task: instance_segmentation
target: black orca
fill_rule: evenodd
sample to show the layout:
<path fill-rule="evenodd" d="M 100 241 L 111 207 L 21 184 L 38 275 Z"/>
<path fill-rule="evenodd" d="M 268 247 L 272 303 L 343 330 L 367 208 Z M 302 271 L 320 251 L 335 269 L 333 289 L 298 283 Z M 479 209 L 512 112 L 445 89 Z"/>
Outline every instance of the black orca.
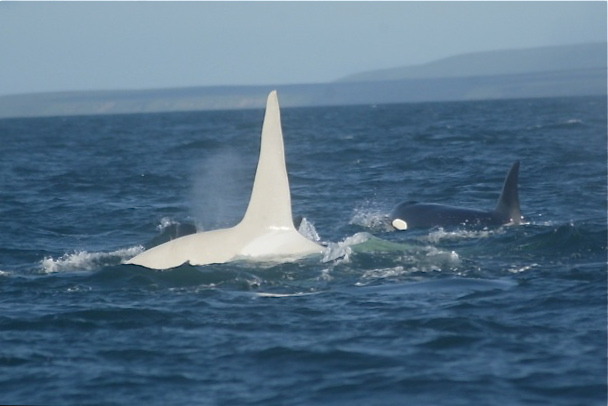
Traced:
<path fill-rule="evenodd" d="M 509 224 L 520 224 L 522 220 L 518 192 L 518 178 L 520 162 L 516 161 L 512 166 L 505 179 L 502 191 L 495 209 L 491 211 L 486 211 L 429 203 L 405 202 L 401 203 L 394 208 L 389 217 L 392 226 L 398 230 L 405 230 L 415 228 L 425 228 L 466 225 L 481 226 L 487 226 Z"/>

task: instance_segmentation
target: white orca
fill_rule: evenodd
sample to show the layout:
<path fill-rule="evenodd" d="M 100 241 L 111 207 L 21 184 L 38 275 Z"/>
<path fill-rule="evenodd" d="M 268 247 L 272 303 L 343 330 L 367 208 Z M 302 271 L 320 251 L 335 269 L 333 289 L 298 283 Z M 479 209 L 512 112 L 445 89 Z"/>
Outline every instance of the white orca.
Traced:
<path fill-rule="evenodd" d="M 522 220 L 518 191 L 519 160 L 512 165 L 505 179 L 502 191 L 495 209 L 491 211 L 485 211 L 430 203 L 404 202 L 395 207 L 389 217 L 393 227 L 398 230 L 405 230 L 415 228 L 426 228 L 465 225 L 484 226 L 508 224 L 520 224 Z"/>
<path fill-rule="evenodd" d="M 250 200 L 244 216 L 240 223 L 231 228 L 196 233 L 177 238 L 147 250 L 129 260 L 126 264 L 133 264 L 155 269 L 166 269 L 176 267 L 186 263 L 193 265 L 202 265 L 223 263 L 239 260 L 258 261 L 262 262 L 291 261 L 313 254 L 320 254 L 325 250 L 322 246 L 306 238 L 295 229 L 292 217 L 290 190 L 285 160 L 283 138 L 277 93 L 274 91 L 269 94 L 262 129 L 260 153 Z"/>

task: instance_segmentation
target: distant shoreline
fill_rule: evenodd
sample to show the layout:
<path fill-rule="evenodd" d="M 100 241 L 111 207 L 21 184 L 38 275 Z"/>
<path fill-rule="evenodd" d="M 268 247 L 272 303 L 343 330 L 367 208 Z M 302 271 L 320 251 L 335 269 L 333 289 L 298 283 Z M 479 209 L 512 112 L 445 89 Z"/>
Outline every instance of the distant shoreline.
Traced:
<path fill-rule="evenodd" d="M 367 72 L 342 79 L 334 82 L 313 84 L 237 86 L 215 86 L 138 90 L 113 90 L 54 92 L 0 96 L 0 118 L 140 113 L 247 109 L 262 109 L 267 92 L 278 89 L 282 107 L 326 106 L 422 102 L 584 96 L 607 96 L 606 43 L 533 49 L 487 52 L 448 58 L 425 65 Z"/>

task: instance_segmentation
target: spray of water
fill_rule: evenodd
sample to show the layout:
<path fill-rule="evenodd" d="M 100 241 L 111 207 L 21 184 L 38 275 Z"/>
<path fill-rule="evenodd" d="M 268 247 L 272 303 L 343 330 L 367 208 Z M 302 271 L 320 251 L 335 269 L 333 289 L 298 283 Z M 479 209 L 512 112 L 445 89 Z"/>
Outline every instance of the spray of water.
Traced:
<path fill-rule="evenodd" d="M 225 150 L 214 154 L 199 162 L 193 169 L 193 184 L 190 196 L 190 204 L 191 214 L 197 223 L 199 229 L 203 230 L 230 227 L 238 223 L 245 211 L 250 195 L 253 179 L 247 176 L 247 168 L 240 155 L 230 150 Z"/>

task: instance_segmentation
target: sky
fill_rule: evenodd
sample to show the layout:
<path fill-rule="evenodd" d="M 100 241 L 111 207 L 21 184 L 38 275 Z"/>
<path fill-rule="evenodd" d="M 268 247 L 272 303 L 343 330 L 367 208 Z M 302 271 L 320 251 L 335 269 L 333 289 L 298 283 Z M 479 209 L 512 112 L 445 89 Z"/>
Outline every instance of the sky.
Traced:
<path fill-rule="evenodd" d="M 400 1 L 378 2 L 13 2 L 0 1 L 0 95 L 54 91 L 164 88 L 192 86 L 297 84 L 329 82 L 351 74 L 371 70 L 419 64 L 458 54 L 481 51 L 606 41 L 606 1 L 550 2 L 418 2 Z"/>

